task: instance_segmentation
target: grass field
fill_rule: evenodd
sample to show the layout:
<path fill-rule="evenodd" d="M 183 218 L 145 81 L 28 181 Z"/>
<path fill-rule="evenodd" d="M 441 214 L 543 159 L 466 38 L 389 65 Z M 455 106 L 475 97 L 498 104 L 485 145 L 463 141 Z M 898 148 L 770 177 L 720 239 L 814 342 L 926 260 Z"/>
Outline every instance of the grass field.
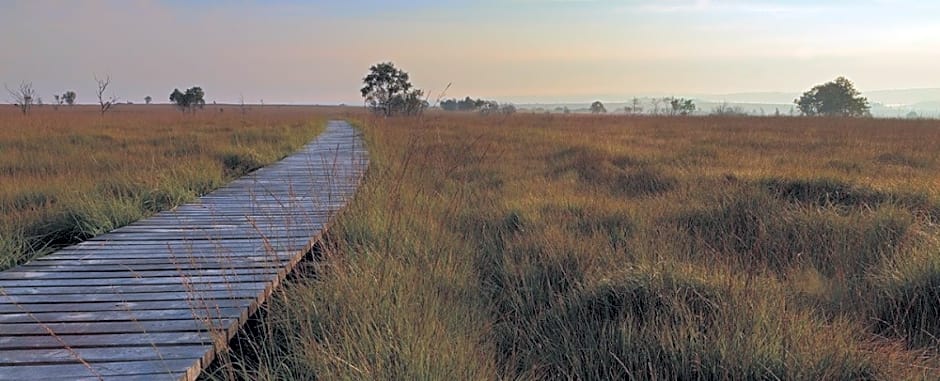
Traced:
<path fill-rule="evenodd" d="M 299 107 L 257 107 L 244 114 L 235 107 L 186 115 L 164 106 L 125 106 L 102 117 L 92 108 L 43 108 L 24 118 L 11 107 L 0 112 L 0 267 L 6 267 L 64 244 L 73 243 L 201 195 L 241 174 L 282 157 L 313 137 L 328 117 L 354 118 L 368 140 L 372 165 L 357 197 L 328 233 L 319 261 L 309 263 L 273 299 L 261 320 L 244 332 L 208 378 L 303 379 L 934 379 L 940 377 L 940 157 L 940 125 L 935 121 L 799 118 L 663 118 L 568 115 L 490 116 L 430 113 L 421 118 L 374 119 L 358 111 Z"/>
<path fill-rule="evenodd" d="M 646 118 L 540 115 L 489 117 L 467 114 L 431 114 L 419 119 L 358 119 L 370 146 L 371 168 L 357 198 L 330 231 L 321 260 L 277 294 L 264 320 L 239 342 L 240 353 L 233 353 L 212 377 L 241 376 L 254 379 L 862 379 L 934 379 L 939 377 L 940 287 L 940 126 L 936 121 L 800 118 Z"/>
<path fill-rule="evenodd" d="M 94 106 L 59 107 L 58 111 L 49 106 L 34 109 L 29 116 L 23 116 L 13 107 L 0 107 L 0 270 L 64 245 L 72 244 L 192 199 L 222 185 L 227 181 L 287 155 L 314 137 L 324 125 L 323 110 L 293 107 L 255 107 L 243 113 L 239 107 L 210 107 L 193 115 L 184 114 L 169 106 L 120 106 L 102 117 Z"/>

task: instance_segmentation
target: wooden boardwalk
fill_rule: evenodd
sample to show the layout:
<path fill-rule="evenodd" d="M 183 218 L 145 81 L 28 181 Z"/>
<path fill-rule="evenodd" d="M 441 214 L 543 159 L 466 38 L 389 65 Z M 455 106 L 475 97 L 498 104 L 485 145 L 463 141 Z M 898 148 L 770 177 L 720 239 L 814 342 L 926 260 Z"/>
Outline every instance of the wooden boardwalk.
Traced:
<path fill-rule="evenodd" d="M 252 173 L 198 200 L 0 273 L 0 380 L 60 379 L 65 380 L 174 380 L 195 378 L 319 238 L 325 226 L 353 195 L 369 160 L 358 133 L 346 122 L 333 121 L 318 138 L 288 158 Z"/>

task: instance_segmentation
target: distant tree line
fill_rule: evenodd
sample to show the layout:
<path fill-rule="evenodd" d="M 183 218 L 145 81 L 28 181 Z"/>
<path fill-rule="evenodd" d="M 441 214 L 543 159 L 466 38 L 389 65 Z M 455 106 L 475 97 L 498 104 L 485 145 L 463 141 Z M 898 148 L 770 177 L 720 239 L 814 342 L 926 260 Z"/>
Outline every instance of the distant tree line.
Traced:
<path fill-rule="evenodd" d="M 31 82 L 24 81 L 16 88 L 5 87 L 11 98 L 12 103 L 26 116 L 34 106 L 42 106 L 43 102 Z M 194 86 L 183 92 L 175 88 L 168 98 L 183 111 L 189 111 L 193 112 L 197 109 L 202 109 L 206 103 L 204 90 L 198 86 Z M 101 78 L 94 76 L 97 85 L 96 96 L 98 100 L 100 113 L 104 114 L 118 103 L 118 98 L 112 94 L 110 96 L 106 94 L 111 83 L 111 76 Z M 64 104 L 72 106 L 76 103 L 77 95 L 75 91 L 69 90 L 61 94 L 52 95 L 55 102 L 51 104 L 55 109 Z M 153 101 L 151 96 L 145 96 L 144 100 L 147 105 Z M 128 100 L 126 104 L 134 104 Z"/>
<path fill-rule="evenodd" d="M 10 97 L 11 103 L 23 113 L 23 115 L 28 115 L 33 106 L 44 106 L 42 98 L 33 86 L 33 83 L 28 81 L 22 81 L 18 87 L 12 89 L 5 84 L 3 85 Z M 95 76 L 95 80 L 98 84 L 98 98 L 102 103 L 101 113 L 103 114 L 118 100 L 113 95 L 105 98 L 104 93 L 107 89 L 111 81 L 110 76 L 103 80 Z M 75 106 L 75 100 L 78 96 L 73 90 L 67 90 L 61 94 L 52 94 L 53 101 L 52 108 L 58 110 L 61 105 L 66 104 L 70 106 Z"/>
<path fill-rule="evenodd" d="M 473 99 L 468 96 L 461 100 L 455 98 L 442 100 L 439 105 L 442 110 L 447 111 L 460 111 L 479 112 L 483 114 L 496 114 L 496 113 L 508 115 L 515 113 L 517 109 L 514 104 L 505 103 L 501 104 L 495 100 Z"/>
<path fill-rule="evenodd" d="M 653 115 L 684 116 L 691 115 L 696 111 L 697 107 L 692 99 L 669 97 L 651 98 L 650 103 L 651 107 L 648 109 L 648 114 Z M 630 104 L 623 109 L 625 113 L 634 115 L 643 113 L 644 109 L 641 105 L 641 100 L 634 97 Z M 589 106 L 589 111 L 594 114 L 600 114 L 607 113 L 607 109 L 601 101 L 595 101 Z"/>
<path fill-rule="evenodd" d="M 712 108 L 710 115 L 717 116 L 745 116 L 749 114 L 740 106 L 736 106 L 730 105 L 726 102 L 723 102 Z"/>
<path fill-rule="evenodd" d="M 747 111 L 738 105 L 731 105 L 724 101 L 705 113 L 699 110 L 694 100 L 680 97 L 633 98 L 627 105 L 620 109 L 624 113 L 630 115 L 677 116 L 693 115 L 698 112 L 716 116 L 745 116 L 749 115 L 796 116 L 863 117 L 871 116 L 869 102 L 860 93 L 849 80 L 843 77 L 838 77 L 833 81 L 815 86 L 793 102 L 797 108 L 791 107 L 788 113 L 782 113 L 778 107 L 768 114 L 762 107 Z M 609 111 L 602 101 L 593 101 L 588 108 L 573 110 L 577 112 L 589 112 L 595 114 L 603 114 Z M 553 109 L 558 113 L 570 113 L 568 106 Z M 550 112 L 543 108 L 535 108 L 533 112 Z M 908 118 L 918 117 L 917 113 L 908 113 Z"/>
<path fill-rule="evenodd" d="M 486 107 L 492 107 L 496 104 L 498 108 L 498 102 L 489 100 L 477 99 L 473 99 L 468 96 L 464 100 L 452 99 L 446 99 L 441 101 L 440 104 L 441 109 L 448 111 L 477 111 Z"/>
<path fill-rule="evenodd" d="M 363 79 L 363 86 L 360 90 L 366 106 L 376 114 L 387 116 L 407 116 L 419 115 L 430 106 L 423 91 L 413 86 L 408 73 L 398 68 L 391 62 L 383 62 L 370 67 L 369 72 Z M 802 116 L 863 117 L 871 116 L 871 107 L 867 99 L 855 88 L 853 83 L 844 77 L 839 77 L 832 81 L 815 86 L 793 101 Z M 644 107 L 639 98 L 635 98 L 622 109 L 624 113 L 632 115 L 642 114 L 676 116 L 693 115 L 698 109 L 693 100 L 679 97 L 664 97 L 648 99 L 648 107 Z M 467 96 L 463 99 L 452 98 L 438 102 L 442 110 L 449 111 L 475 111 L 485 114 L 512 114 L 518 110 L 514 105 Z M 40 106 L 44 104 L 31 82 L 23 81 L 15 88 L 4 85 L 14 106 L 26 116 L 34 106 Z M 203 108 L 205 104 L 205 93 L 201 87 L 195 86 L 183 91 L 175 88 L 168 98 L 184 112 Z M 115 95 L 105 96 L 110 84 L 110 76 L 99 78 L 95 76 L 97 87 L 96 95 L 102 115 L 119 102 Z M 722 103 L 712 109 L 710 114 L 724 116 L 748 115 L 741 107 Z M 69 90 L 54 96 L 53 108 L 58 109 L 62 104 L 74 105 L 77 97 L 76 91 Z M 588 111 L 595 114 L 607 113 L 607 109 L 601 101 L 594 101 L 589 108 L 575 111 Z M 555 112 L 567 113 L 572 112 L 566 107 L 556 107 Z M 144 99 L 148 105 L 153 99 L 147 95 Z M 773 115 L 781 116 L 780 110 L 776 109 Z M 791 107 L 789 115 L 795 115 L 796 111 Z M 907 117 L 917 117 L 916 112 Z M 765 115 L 762 108 L 759 113 Z"/>

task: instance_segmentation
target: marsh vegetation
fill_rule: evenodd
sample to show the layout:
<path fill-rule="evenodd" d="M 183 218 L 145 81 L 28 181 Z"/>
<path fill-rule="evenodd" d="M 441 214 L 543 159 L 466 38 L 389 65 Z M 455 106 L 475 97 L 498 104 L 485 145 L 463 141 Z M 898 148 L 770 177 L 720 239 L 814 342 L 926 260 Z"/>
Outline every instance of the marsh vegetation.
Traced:
<path fill-rule="evenodd" d="M 256 350 L 229 363 L 244 374 L 262 378 L 456 379 L 912 379 L 937 377 L 938 313 L 940 262 L 938 178 L 940 131 L 935 122 L 863 119 L 706 117 L 688 118 L 528 115 L 485 117 L 474 114 L 428 114 L 422 119 L 361 117 L 359 124 L 370 142 L 372 166 L 357 197 L 328 234 L 320 263 L 277 295 L 260 330 L 248 339 Z"/>

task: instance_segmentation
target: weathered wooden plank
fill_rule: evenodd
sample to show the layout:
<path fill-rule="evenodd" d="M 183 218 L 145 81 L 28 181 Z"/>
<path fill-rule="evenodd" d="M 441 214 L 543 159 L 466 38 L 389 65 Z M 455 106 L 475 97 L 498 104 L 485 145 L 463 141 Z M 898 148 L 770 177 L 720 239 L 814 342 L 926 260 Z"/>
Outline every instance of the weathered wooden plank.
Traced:
<path fill-rule="evenodd" d="M 168 245 L 172 247 L 176 246 L 180 247 L 204 245 L 210 247 L 214 245 L 225 249 L 229 244 L 236 245 L 245 243 L 244 239 L 232 237 L 221 239 L 214 239 L 170 238 L 141 240 L 129 239 L 117 240 L 99 237 L 97 240 L 85 242 L 108 243 L 116 242 L 122 245 L 134 246 L 132 245 L 153 246 Z M 289 236 L 285 237 L 260 237 L 252 240 L 259 241 L 263 244 L 269 244 L 277 248 L 282 246 L 287 247 L 291 247 L 308 242 L 312 238 L 309 236 Z"/>
<path fill-rule="evenodd" d="M 185 373 L 174 373 L 170 374 L 164 373 L 158 374 L 124 375 L 110 375 L 105 379 L 108 381 L 177 381 L 182 379 L 189 380 L 194 379 L 195 376 Z M 102 377 L 68 376 L 63 377 L 41 377 L 32 379 L 29 381 L 101 381 Z"/>
<path fill-rule="evenodd" d="M 12 314 L 62 312 L 66 313 L 83 312 L 130 311 L 181 309 L 201 310 L 208 309 L 248 307 L 254 302 L 255 298 L 217 298 L 211 299 L 194 297 L 190 299 L 147 301 L 118 301 L 66 302 L 18 304 L 10 303 L 0 304 L 0 315 Z"/>
<path fill-rule="evenodd" d="M 279 269 L 265 268 L 219 269 L 203 269 L 185 268 L 180 270 L 154 270 L 132 271 L 125 270 L 119 271 L 81 271 L 77 270 L 67 271 L 10 271 L 0 273 L 0 280 L 53 279 L 100 279 L 123 278 L 149 278 L 172 277 L 217 276 L 256 274 L 276 274 Z"/>
<path fill-rule="evenodd" d="M 199 362 L 198 358 L 193 359 L 172 359 L 148 361 L 106 362 L 89 364 L 91 368 L 78 362 L 71 364 L 33 365 L 27 367 L 19 366 L 0 366 L 0 380 L 20 380 L 33 379 L 37 374 L 49 379 L 59 378 L 68 379 L 74 379 L 78 377 L 104 377 L 109 379 L 113 376 L 146 375 L 159 375 L 166 374 L 168 379 L 180 376 L 179 369 L 185 369 Z"/>
<path fill-rule="evenodd" d="M 44 261 L 53 260 L 73 260 L 77 261 L 90 260 L 124 259 L 128 260 L 149 259 L 158 259 L 170 263 L 189 263 L 193 261 L 218 261 L 239 260 L 243 261 L 280 260 L 296 256 L 298 251 L 307 247 L 312 243 L 307 243 L 303 245 L 297 245 L 295 250 L 252 248 L 241 251 L 202 251 L 184 252 L 162 251 L 147 249 L 129 249 L 113 251 L 91 252 L 85 253 L 71 252 L 59 255 L 46 257 L 29 262 L 39 264 Z"/>
<path fill-rule="evenodd" d="M 149 285 L 129 285 L 78 287 L 41 286 L 21 287 L 5 287 L 1 289 L 5 295 L 31 295 L 35 296 L 40 295 L 75 294 L 82 295 L 107 294 L 181 293 L 192 292 L 225 292 L 237 290 L 254 291 L 258 294 L 269 286 L 269 282 L 245 282 L 234 284 L 212 283 Z"/>
<path fill-rule="evenodd" d="M 88 286 L 113 286 L 136 285 L 167 285 L 213 283 L 220 284 L 234 284 L 246 282 L 271 282 L 271 277 L 264 274 L 240 274 L 233 276 L 204 276 L 182 277 L 138 278 L 80 279 L 39 279 L 17 280 L 0 280 L 0 288 L 11 287 L 63 286 L 81 287 Z"/>
<path fill-rule="evenodd" d="M 63 294 L 19 295 L 0 295 L 0 311 L 5 310 L 8 305 L 17 305 L 30 306 L 35 304 L 68 303 L 119 302 L 168 301 L 191 301 L 233 299 L 246 299 L 255 297 L 259 293 L 257 289 L 245 289 L 241 287 L 235 287 L 230 290 L 215 291 L 171 292 L 119 293 Z"/>
<path fill-rule="evenodd" d="M 300 218 L 290 219 L 282 218 L 272 219 L 260 218 L 264 220 L 255 220 L 248 222 L 242 222 L 214 223 L 209 220 L 198 221 L 195 223 L 188 224 L 181 220 L 159 220 L 128 226 L 114 230 L 112 233 L 117 232 L 184 232 L 195 231 L 203 233 L 214 231 L 234 231 L 238 232 L 247 231 L 251 232 L 278 229 L 307 228 L 315 228 L 322 225 L 322 221 L 316 222 L 312 219 Z"/>
<path fill-rule="evenodd" d="M 65 349 L 39 350 L 10 350 L 0 351 L 0 366 L 31 364 L 45 365 L 60 364 L 74 364 L 80 359 L 89 363 L 137 361 L 155 360 L 194 359 L 200 358 L 206 351 L 211 349 L 209 345 L 173 345 L 170 346 L 116 347 L 94 348 L 75 348 L 71 352 Z"/>
<path fill-rule="evenodd" d="M 89 266 L 112 264 L 124 262 L 129 262 L 131 267 L 135 264 L 144 264 L 147 260 L 151 264 L 187 265 L 197 267 L 203 264 L 210 266 L 217 263 L 223 265 L 230 263 L 259 263 L 263 264 L 282 263 L 298 255 L 295 253 L 282 252 L 278 253 L 232 253 L 228 254 L 220 253 L 193 255 L 186 255 L 171 253 L 157 253 L 160 255 L 148 255 L 148 252 L 136 251 L 101 255 L 79 255 L 59 256 L 31 261 L 27 265 L 44 266 L 47 262 L 51 266 L 68 266 L 65 262 L 71 262 L 77 267 L 87 262 Z"/>
<path fill-rule="evenodd" d="M 0 349 L 6 350 L 21 349 L 38 349 L 47 348 L 56 349 L 63 348 L 63 344 L 71 348 L 92 347 L 120 347 L 189 344 L 193 345 L 204 344 L 212 344 L 217 338 L 207 332 L 148 332 L 146 333 L 121 333 L 65 335 L 58 335 L 54 337 L 50 335 L 22 336 L 0 336 Z"/>
<path fill-rule="evenodd" d="M 26 323 L 39 321 L 44 322 L 76 322 L 131 321 L 147 321 L 177 319 L 189 319 L 198 320 L 231 318 L 240 316 L 245 310 L 241 308 L 224 308 L 208 310 L 185 308 L 186 309 L 160 310 L 126 311 L 80 312 L 71 313 L 59 312 L 8 314 L 0 315 L 0 323 Z M 0 339 L 5 338 L 0 335 Z"/>
<path fill-rule="evenodd" d="M 98 250 L 83 249 L 79 250 L 71 250 L 42 258 L 51 259 L 71 258 L 78 259 L 101 259 L 114 258 L 124 255 L 148 255 L 139 258 L 158 258 L 162 257 L 179 258 L 195 258 L 199 257 L 212 258 L 219 258 L 243 256 L 283 255 L 288 254 L 293 257 L 299 248 L 305 248 L 315 240 L 304 239 L 287 245 L 272 241 L 268 247 L 264 242 L 260 242 L 256 245 L 239 247 L 214 247 L 210 245 L 202 248 L 188 248 L 178 247 L 170 248 L 140 244 L 140 245 L 124 242 L 120 248 L 113 248 Z"/>
<path fill-rule="evenodd" d="M 232 217 L 216 217 L 210 218 L 203 216 L 197 216 L 195 212 L 190 215 L 156 218 L 129 225 L 120 229 L 128 229 L 146 226 L 161 226 L 166 225 L 170 226 L 183 225 L 189 222 L 193 222 L 192 225 L 200 229 L 214 229 L 256 227 L 278 227 L 282 224 L 305 224 L 321 223 L 327 221 L 330 216 L 284 215 L 255 215 Z"/>
<path fill-rule="evenodd" d="M 234 258 L 228 261 L 215 260 L 211 261 L 201 260 L 170 262 L 167 258 L 154 261 L 150 259 L 125 259 L 126 264 L 115 264 L 89 263 L 92 261 L 71 260 L 46 261 L 42 263 L 31 263 L 20 267 L 19 269 L 37 271 L 89 271 L 106 272 L 131 271 L 135 272 L 161 270 L 180 270 L 184 268 L 205 270 L 206 269 L 231 269 L 281 267 L 284 261 L 275 260 L 259 261 L 241 260 Z M 153 261 L 143 263 L 140 261 Z"/>
<path fill-rule="evenodd" d="M 0 274 L 0 379 L 98 379 L 193 379 L 250 315 L 255 311 L 320 236 L 326 224 L 353 196 L 368 162 L 362 142 L 348 124 L 331 122 L 326 132 L 295 155 L 238 179 L 190 204 L 145 219 Z"/>
<path fill-rule="evenodd" d="M 142 321 L 128 322 L 119 321 L 111 322 L 87 322 L 25 323 L 0 324 L 0 331 L 5 336 L 25 336 L 48 335 L 50 330 L 58 335 L 66 334 L 79 335 L 111 333 L 171 332 L 205 332 L 213 330 L 225 330 L 237 321 L 233 319 L 225 319 L 197 321 L 189 318 L 178 320 Z M 2 363 L 2 353 L 0 353 L 0 363 Z"/>
<path fill-rule="evenodd" d="M 123 242 L 110 242 L 112 246 L 104 247 L 97 249 L 90 246 L 65 250 L 37 259 L 48 258 L 56 258 L 64 256 L 86 256 L 101 253 L 111 255 L 134 251 L 135 252 L 150 253 L 155 256 L 164 254 L 181 256 L 192 255 L 250 254 L 254 255 L 271 252 L 294 252 L 284 247 L 297 247 L 308 244 L 312 240 L 306 237 L 292 242 L 280 241 L 267 241 L 260 239 L 252 242 L 236 241 L 204 241 L 174 242 L 170 241 L 152 242 L 127 241 Z"/>
<path fill-rule="evenodd" d="M 105 241 L 109 242 L 118 241 L 131 241 L 142 242 L 165 241 L 219 241 L 240 239 L 246 235 L 258 233 L 249 231 L 233 232 L 222 231 L 203 234 L 196 232 L 185 233 L 181 234 L 171 233 L 146 233 L 142 232 L 126 233 L 115 233 L 106 237 L 94 239 L 96 241 Z M 272 240 L 287 239 L 311 239 L 308 230 L 296 230 L 271 231 L 266 234 L 261 234 L 262 237 Z"/>

